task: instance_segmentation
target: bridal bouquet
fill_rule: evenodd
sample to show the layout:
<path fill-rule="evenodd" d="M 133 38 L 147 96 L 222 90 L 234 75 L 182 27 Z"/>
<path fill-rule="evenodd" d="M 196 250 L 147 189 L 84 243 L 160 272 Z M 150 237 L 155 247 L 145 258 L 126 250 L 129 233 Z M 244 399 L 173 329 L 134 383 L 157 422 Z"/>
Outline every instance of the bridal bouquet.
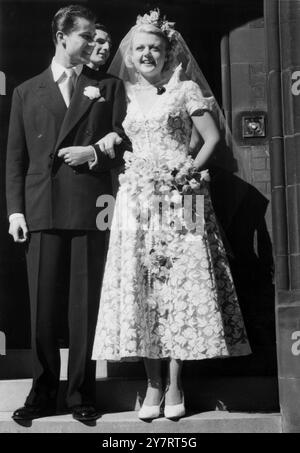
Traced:
<path fill-rule="evenodd" d="M 143 155 L 135 155 L 131 153 L 125 153 L 125 173 L 119 177 L 121 185 L 130 194 L 130 198 L 135 204 L 130 207 L 134 209 L 144 236 L 144 246 L 141 252 L 141 259 L 147 274 L 148 283 L 151 287 L 154 280 L 162 282 L 166 281 L 176 259 L 184 253 L 185 242 L 181 239 L 188 234 L 195 232 L 197 225 L 203 228 L 204 220 L 204 205 L 203 196 L 205 184 L 209 179 L 208 170 L 200 171 L 195 170 L 193 159 L 189 156 L 177 155 L 169 159 L 155 159 L 155 156 Z"/>
<path fill-rule="evenodd" d="M 208 170 L 198 171 L 195 169 L 193 159 L 189 156 L 177 155 L 170 159 L 156 159 L 148 154 L 135 155 L 127 151 L 124 155 L 126 172 L 119 177 L 120 185 L 126 185 L 131 195 L 143 195 L 147 197 L 152 194 L 159 195 L 170 195 L 174 198 L 174 202 L 178 200 L 178 195 L 201 194 L 201 188 L 203 181 L 210 181 Z"/>

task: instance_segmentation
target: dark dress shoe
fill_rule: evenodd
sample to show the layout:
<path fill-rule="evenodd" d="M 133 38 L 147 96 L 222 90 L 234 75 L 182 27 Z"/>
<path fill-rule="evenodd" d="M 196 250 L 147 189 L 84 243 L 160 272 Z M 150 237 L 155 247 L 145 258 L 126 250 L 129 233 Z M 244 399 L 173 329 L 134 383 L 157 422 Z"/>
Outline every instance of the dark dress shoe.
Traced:
<path fill-rule="evenodd" d="M 80 405 L 72 408 L 72 415 L 75 420 L 82 421 L 82 422 L 87 421 L 92 421 L 96 420 L 99 416 L 98 412 L 96 410 L 93 406 L 84 405 Z"/>
<path fill-rule="evenodd" d="M 55 415 L 56 411 L 54 407 L 50 406 L 49 407 L 31 406 L 25 406 L 18 409 L 13 413 L 12 418 L 13 420 L 18 421 L 27 420 L 31 420 L 39 418 L 44 417 Z"/>

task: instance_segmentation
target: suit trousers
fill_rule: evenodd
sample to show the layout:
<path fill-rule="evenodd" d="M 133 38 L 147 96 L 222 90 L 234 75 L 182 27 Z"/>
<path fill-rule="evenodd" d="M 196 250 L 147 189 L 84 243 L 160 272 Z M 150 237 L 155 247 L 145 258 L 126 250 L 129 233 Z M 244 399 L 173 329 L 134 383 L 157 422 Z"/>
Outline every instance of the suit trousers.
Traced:
<path fill-rule="evenodd" d="M 27 251 L 27 264 L 31 309 L 32 351 L 33 355 L 33 383 L 31 391 L 26 401 L 26 405 L 33 405 L 48 406 L 55 403 L 58 390 L 60 373 L 59 330 L 60 319 L 63 314 L 59 296 L 59 284 L 62 275 L 67 275 L 63 282 L 68 295 L 67 308 L 69 340 L 68 382 L 66 398 L 67 406 L 71 408 L 77 405 L 95 404 L 95 376 L 96 362 L 91 360 L 92 349 L 100 299 L 100 289 L 102 280 L 105 258 L 105 232 L 99 231 L 59 230 L 47 230 L 31 233 Z"/>

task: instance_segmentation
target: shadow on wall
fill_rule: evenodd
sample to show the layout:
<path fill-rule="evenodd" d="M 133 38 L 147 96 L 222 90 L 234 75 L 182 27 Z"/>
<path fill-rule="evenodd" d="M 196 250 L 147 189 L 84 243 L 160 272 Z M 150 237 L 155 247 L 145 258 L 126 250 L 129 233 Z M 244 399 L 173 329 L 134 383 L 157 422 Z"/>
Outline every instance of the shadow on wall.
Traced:
<path fill-rule="evenodd" d="M 268 232 L 265 217 L 269 201 L 254 187 L 231 173 L 217 168 L 211 168 L 211 196 L 217 217 L 223 231 L 223 237 L 228 256 L 231 269 L 252 352 L 250 356 L 198 361 L 200 362 L 187 362 L 184 369 L 186 376 L 224 375 L 239 376 L 275 376 L 277 372 L 275 322 L 275 292 L 273 280 L 274 269 L 271 239 Z"/>

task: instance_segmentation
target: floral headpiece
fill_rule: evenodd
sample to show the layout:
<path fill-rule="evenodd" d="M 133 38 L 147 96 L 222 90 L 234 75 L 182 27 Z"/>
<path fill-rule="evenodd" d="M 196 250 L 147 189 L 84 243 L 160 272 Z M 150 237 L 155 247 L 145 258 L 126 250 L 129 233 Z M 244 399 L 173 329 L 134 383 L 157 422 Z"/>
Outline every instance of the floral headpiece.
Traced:
<path fill-rule="evenodd" d="M 143 16 L 139 15 L 136 21 L 136 25 L 152 25 L 160 29 L 166 36 L 171 43 L 174 39 L 176 32 L 174 28 L 175 24 L 175 22 L 170 22 L 166 20 L 166 16 L 165 15 L 162 19 L 160 16 L 160 12 L 159 8 L 157 8 L 153 10 L 150 10 L 149 14 L 144 14 Z"/>

